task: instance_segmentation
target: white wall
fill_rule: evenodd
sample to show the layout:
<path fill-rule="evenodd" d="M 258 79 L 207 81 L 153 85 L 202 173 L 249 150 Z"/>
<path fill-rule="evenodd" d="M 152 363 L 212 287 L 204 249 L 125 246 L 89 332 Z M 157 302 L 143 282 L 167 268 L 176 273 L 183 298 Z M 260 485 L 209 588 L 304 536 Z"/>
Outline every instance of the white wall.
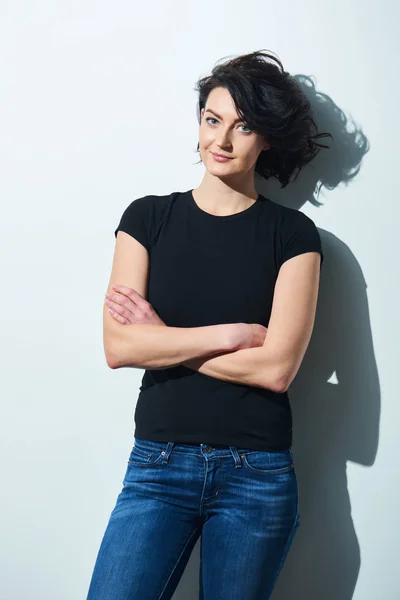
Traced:
<path fill-rule="evenodd" d="M 217 59 L 263 48 L 274 50 L 292 74 L 314 75 L 317 89 L 328 97 L 317 105 L 321 120 L 338 138 L 330 157 L 325 154 L 288 190 L 258 181 L 260 191 L 274 200 L 303 209 L 319 226 L 326 254 L 316 325 L 308 354 L 291 391 L 294 420 L 294 452 L 301 494 L 301 524 L 274 594 L 274 600 L 369 600 L 398 598 L 399 517 L 398 375 L 399 305 L 397 161 L 398 157 L 398 44 L 394 35 L 400 14 L 395 1 L 282 2 L 146 2 L 54 0 L 5 2 L 0 2 L 0 115 L 1 271 L 2 277 L 1 324 L 1 579 L 0 600 L 76 600 L 85 598 L 99 543 L 121 485 L 133 434 L 133 412 L 142 372 L 134 369 L 108 370 L 102 346 L 102 308 L 114 247 L 114 230 L 125 207 L 135 198 L 150 192 L 162 194 L 198 186 L 204 170 L 198 161 L 195 80 L 208 73 Z M 180 600 L 197 598 L 198 544 L 174 596 Z M 327 183 L 318 209 L 308 202 L 318 175 Z M 344 184 L 362 160 L 361 169 L 348 186 Z M 358 134 L 351 134 L 349 118 L 353 118 Z M 367 154 L 359 144 L 370 144 Z"/>

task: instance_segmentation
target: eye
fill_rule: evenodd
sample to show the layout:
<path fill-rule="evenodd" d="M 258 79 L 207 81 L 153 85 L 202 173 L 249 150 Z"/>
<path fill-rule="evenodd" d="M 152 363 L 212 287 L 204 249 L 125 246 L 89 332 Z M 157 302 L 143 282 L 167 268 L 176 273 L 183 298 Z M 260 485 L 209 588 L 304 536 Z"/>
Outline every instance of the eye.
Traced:
<path fill-rule="evenodd" d="M 244 127 L 249 130 L 248 131 L 243 133 L 252 133 L 252 130 L 248 127 L 244 125 L 241 125 L 241 127 Z"/>
<path fill-rule="evenodd" d="M 247 131 L 243 132 L 247 134 L 253 133 L 252 132 L 252 130 L 248 127 L 244 125 L 240 125 L 240 127 L 243 127 L 249 130 Z M 214 121 L 218 122 L 217 121 L 215 118 L 209 117 L 205 119 L 207 121 L 205 122 Z M 210 123 L 210 125 L 213 125 L 213 123 Z"/>

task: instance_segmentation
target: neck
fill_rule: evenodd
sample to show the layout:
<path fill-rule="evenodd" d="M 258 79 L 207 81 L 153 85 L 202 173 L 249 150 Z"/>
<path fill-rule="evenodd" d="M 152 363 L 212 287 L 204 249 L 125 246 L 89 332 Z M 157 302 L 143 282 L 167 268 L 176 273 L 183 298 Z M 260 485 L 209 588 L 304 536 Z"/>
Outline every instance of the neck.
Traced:
<path fill-rule="evenodd" d="M 242 182 L 238 185 L 233 186 L 225 183 L 218 178 L 214 177 L 207 177 L 207 171 L 199 186 L 193 190 L 193 194 L 199 206 L 210 212 L 217 214 L 232 214 L 249 208 L 258 199 L 258 193 L 255 188 L 253 179 Z"/>

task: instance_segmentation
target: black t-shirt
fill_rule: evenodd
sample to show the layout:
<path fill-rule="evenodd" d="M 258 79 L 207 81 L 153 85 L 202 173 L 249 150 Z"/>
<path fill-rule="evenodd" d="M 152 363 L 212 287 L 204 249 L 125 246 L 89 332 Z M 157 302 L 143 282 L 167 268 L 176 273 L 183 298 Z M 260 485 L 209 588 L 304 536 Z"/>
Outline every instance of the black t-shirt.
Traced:
<path fill-rule="evenodd" d="M 167 195 L 149 195 L 133 200 L 123 213 L 115 234 L 121 230 L 136 238 L 149 252 L 150 260 L 148 300 L 158 314 L 168 326 L 188 328 L 226 323 L 259 323 L 268 328 L 275 283 L 281 265 L 290 258 L 309 251 L 318 251 L 323 256 L 319 233 L 313 221 L 302 212 L 279 205 L 259 194 L 257 201 L 241 212 L 225 216 L 212 215 L 198 206 L 191 190 Z M 193 444 L 205 443 L 215 446 L 234 445 L 241 448 L 272 451 L 290 448 L 292 441 L 292 417 L 288 394 L 258 387 L 223 381 L 180 365 L 165 369 L 145 370 L 135 411 L 135 437 L 157 441 Z"/>

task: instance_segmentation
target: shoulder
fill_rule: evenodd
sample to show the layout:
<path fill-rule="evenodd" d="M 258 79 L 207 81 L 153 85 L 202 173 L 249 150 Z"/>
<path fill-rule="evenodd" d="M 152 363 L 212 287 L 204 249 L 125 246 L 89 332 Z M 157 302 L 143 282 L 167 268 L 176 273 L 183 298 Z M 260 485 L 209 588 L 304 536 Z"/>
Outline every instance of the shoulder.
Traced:
<path fill-rule="evenodd" d="M 164 213 L 165 209 L 173 202 L 173 200 L 179 192 L 174 192 L 162 195 L 156 194 L 149 194 L 135 198 L 125 207 L 124 214 L 134 217 L 147 216 L 148 218 L 160 216 Z"/>
<path fill-rule="evenodd" d="M 150 252 L 155 238 L 166 213 L 173 200 L 179 192 L 173 192 L 165 195 L 149 194 L 135 198 L 124 208 L 117 227 L 114 232 L 115 238 L 120 230 L 126 232 L 140 241 Z"/>
<path fill-rule="evenodd" d="M 301 227 L 316 227 L 314 221 L 307 215 L 301 211 L 296 209 L 279 204 L 271 200 L 269 201 L 273 208 L 278 225 L 284 229 L 292 230 L 292 228 Z"/>
<path fill-rule="evenodd" d="M 321 238 L 315 222 L 306 214 L 298 210 L 285 206 L 274 203 L 273 209 L 276 216 L 276 222 L 277 232 L 279 265 L 281 265 L 287 260 L 299 254 L 307 252 L 316 251 L 321 254 L 321 266 L 324 258 L 322 247 Z"/>
<path fill-rule="evenodd" d="M 163 195 L 151 194 L 135 198 L 129 203 L 125 210 L 140 210 L 144 211 L 154 209 L 159 210 L 166 206 L 170 203 L 175 192 Z"/>

